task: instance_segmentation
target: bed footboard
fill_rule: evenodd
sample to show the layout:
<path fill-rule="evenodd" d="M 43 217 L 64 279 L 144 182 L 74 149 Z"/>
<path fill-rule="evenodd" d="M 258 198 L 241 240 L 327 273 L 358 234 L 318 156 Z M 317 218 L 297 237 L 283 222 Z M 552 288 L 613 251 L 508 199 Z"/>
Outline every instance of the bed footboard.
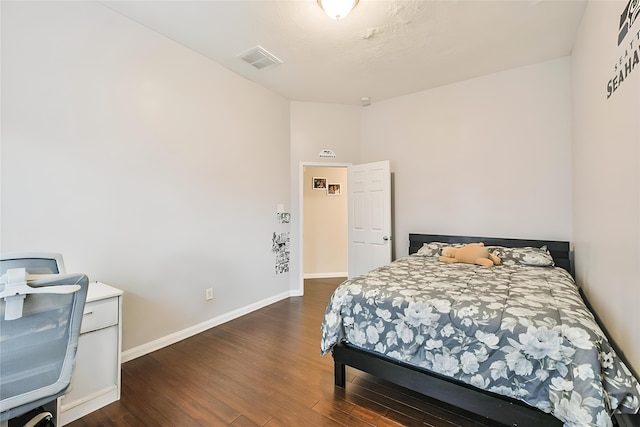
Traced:
<path fill-rule="evenodd" d="M 335 385 L 344 388 L 346 384 L 345 375 L 345 365 L 349 366 L 437 400 L 469 412 L 478 418 L 500 423 L 510 426 L 525 427 L 560 427 L 563 423 L 551 415 L 538 410 L 515 400 L 499 396 L 453 381 L 444 377 L 411 367 L 383 357 L 343 344 L 339 344 L 333 348 Z"/>

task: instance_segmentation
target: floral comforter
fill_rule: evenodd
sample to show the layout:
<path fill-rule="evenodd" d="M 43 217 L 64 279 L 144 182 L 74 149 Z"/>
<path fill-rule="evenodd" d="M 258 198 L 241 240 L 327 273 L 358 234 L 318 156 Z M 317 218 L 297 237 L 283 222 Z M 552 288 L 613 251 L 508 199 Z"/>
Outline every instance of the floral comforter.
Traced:
<path fill-rule="evenodd" d="M 446 264 L 432 257 L 412 255 L 341 284 L 334 293 L 328 305 L 322 325 L 321 353 L 326 354 L 341 341 L 465 382 L 479 388 L 518 399 L 555 416 L 569 426 L 612 426 L 610 413 L 616 409 L 634 414 L 639 409 L 640 385 L 618 358 L 583 302 L 571 276 L 561 268 L 518 265 L 506 265 L 490 268 L 467 264 Z"/>

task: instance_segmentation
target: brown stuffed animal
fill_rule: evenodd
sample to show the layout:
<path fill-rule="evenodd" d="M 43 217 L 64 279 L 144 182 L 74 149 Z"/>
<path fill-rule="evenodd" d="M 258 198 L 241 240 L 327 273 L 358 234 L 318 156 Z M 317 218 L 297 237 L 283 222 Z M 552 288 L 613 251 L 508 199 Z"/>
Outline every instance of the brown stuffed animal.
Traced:
<path fill-rule="evenodd" d="M 455 263 L 460 262 L 465 263 L 476 264 L 491 267 L 495 265 L 500 265 L 501 261 L 499 257 L 489 252 L 483 243 L 471 243 L 460 248 L 446 247 L 442 249 L 442 256 L 438 259 L 444 262 Z"/>

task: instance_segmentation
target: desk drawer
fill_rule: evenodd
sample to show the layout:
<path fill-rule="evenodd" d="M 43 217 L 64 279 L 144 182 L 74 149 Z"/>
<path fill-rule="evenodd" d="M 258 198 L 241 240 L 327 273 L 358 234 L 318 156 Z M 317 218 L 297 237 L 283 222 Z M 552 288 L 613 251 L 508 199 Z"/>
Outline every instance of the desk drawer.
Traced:
<path fill-rule="evenodd" d="M 118 324 L 118 297 L 101 300 L 86 303 L 83 314 L 83 318 L 80 333 L 85 333 Z"/>

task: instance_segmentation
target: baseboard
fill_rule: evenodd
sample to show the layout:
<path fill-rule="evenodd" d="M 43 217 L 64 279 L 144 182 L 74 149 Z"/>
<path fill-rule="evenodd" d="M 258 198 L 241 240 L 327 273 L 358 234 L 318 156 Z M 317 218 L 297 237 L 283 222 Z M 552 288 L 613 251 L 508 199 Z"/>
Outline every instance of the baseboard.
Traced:
<path fill-rule="evenodd" d="M 150 342 L 122 352 L 121 357 L 122 363 L 132 360 L 195 335 L 211 328 L 235 319 L 272 304 L 292 296 L 292 292 L 288 291 L 269 298 L 265 299 L 201 323 Z"/>
<path fill-rule="evenodd" d="M 349 273 L 345 272 L 330 272 L 328 273 L 306 273 L 303 275 L 304 279 L 321 279 L 328 278 L 347 277 Z"/>

